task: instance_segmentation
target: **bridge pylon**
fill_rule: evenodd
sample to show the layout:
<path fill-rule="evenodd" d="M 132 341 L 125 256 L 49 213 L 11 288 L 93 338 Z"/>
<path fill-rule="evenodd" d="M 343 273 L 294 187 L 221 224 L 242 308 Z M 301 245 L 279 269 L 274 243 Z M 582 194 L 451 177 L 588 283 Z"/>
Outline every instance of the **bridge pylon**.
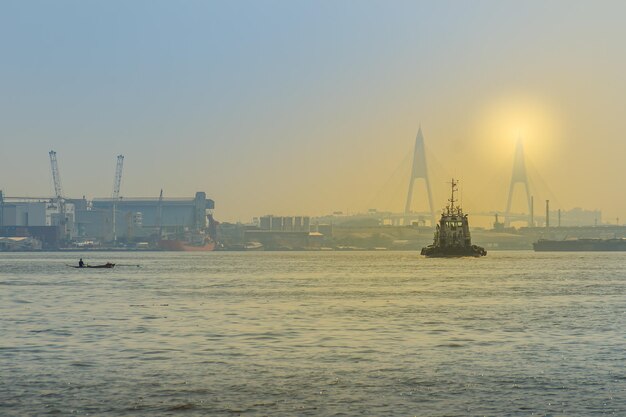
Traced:
<path fill-rule="evenodd" d="M 529 215 L 529 224 L 532 211 L 532 206 L 529 186 L 525 163 L 522 139 L 520 137 L 517 141 L 515 152 L 512 175 L 505 214 L 505 225 L 509 227 L 511 218 L 511 206 L 514 189 L 516 184 L 523 184 L 526 192 L 527 207 Z"/>
<path fill-rule="evenodd" d="M 413 197 L 413 191 L 415 180 L 420 179 L 424 179 L 428 197 L 431 221 L 431 225 L 435 226 L 435 215 L 433 207 L 433 203 L 431 190 L 427 168 L 423 134 L 420 126 L 416 137 L 413 158 L 412 170 L 410 178 L 407 199 L 405 209 L 405 223 L 408 221 L 411 210 L 411 205 Z"/>

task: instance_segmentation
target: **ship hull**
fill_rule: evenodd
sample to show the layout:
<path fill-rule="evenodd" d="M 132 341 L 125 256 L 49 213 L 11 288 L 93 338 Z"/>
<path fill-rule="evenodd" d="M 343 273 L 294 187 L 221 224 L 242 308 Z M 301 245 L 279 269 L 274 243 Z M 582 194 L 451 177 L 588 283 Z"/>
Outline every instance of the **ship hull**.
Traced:
<path fill-rule="evenodd" d="M 484 248 L 474 245 L 467 247 L 437 247 L 432 245 L 422 249 L 421 255 L 428 257 L 477 257 L 486 256 L 487 252 Z"/>
<path fill-rule="evenodd" d="M 537 242 L 533 243 L 534 250 L 539 252 L 546 251 L 572 251 L 576 252 L 589 251 L 626 251 L 626 239 L 575 239 L 573 240 L 565 240 L 561 241 L 553 240 L 540 240 Z"/>
<path fill-rule="evenodd" d="M 203 252 L 214 251 L 216 247 L 215 242 L 207 242 L 202 245 L 193 245 L 187 242 L 180 240 L 160 240 L 158 244 L 159 248 L 163 250 L 170 251 L 178 251 L 199 252 Z"/>
<path fill-rule="evenodd" d="M 105 263 L 107 264 L 95 265 L 86 265 L 82 266 L 68 265 L 71 266 L 73 268 L 82 269 L 86 268 L 90 268 L 103 269 L 103 268 L 108 269 L 112 268 L 116 265 L 112 263 Z"/>

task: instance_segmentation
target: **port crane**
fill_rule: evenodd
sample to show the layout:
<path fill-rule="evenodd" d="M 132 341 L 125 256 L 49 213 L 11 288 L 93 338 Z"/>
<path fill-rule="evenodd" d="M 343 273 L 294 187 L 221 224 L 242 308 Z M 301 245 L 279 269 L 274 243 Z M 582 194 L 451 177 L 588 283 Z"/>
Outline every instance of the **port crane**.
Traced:
<path fill-rule="evenodd" d="M 117 156 L 117 161 L 115 174 L 114 185 L 113 189 L 112 198 L 117 199 L 119 198 L 122 175 L 124 158 L 123 154 Z"/>
<path fill-rule="evenodd" d="M 117 161 L 114 182 L 112 197 L 113 201 L 112 225 L 113 231 L 113 241 L 116 242 L 117 241 L 116 226 L 116 216 L 117 202 L 119 199 L 120 189 L 122 176 L 124 156 L 122 155 L 117 155 Z"/>
<path fill-rule="evenodd" d="M 55 194 L 55 199 L 60 215 L 60 224 L 62 227 L 62 234 L 64 240 L 67 234 L 66 220 L 65 205 L 61 183 L 58 165 L 57 155 L 55 151 L 51 150 L 49 154 L 53 182 Z"/>

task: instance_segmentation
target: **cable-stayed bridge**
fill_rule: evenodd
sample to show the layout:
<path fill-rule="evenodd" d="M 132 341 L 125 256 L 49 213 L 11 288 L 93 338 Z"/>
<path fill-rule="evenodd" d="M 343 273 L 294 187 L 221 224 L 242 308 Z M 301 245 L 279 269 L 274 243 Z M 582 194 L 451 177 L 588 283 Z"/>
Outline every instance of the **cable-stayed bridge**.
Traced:
<path fill-rule="evenodd" d="M 416 137 L 405 209 L 403 213 L 389 213 L 381 218 L 386 222 L 398 225 L 402 224 L 406 225 L 414 222 L 423 223 L 427 222 L 433 226 L 436 222 L 436 216 L 432 194 L 424 142 L 423 132 L 420 126 Z M 502 215 L 504 227 L 514 222 L 525 222 L 528 226 L 549 223 L 549 208 L 546 206 L 546 215 L 535 216 L 534 200 L 531 191 L 526 166 L 526 160 L 522 140 L 518 137 L 513 160 L 513 166 L 506 204 L 504 212 L 498 211 L 476 212 L 468 212 L 473 216 L 488 216 L 498 221 L 498 217 Z M 427 195 L 421 196 L 422 203 L 427 197 L 429 211 L 415 212 L 411 210 L 414 197 L 414 185 L 417 180 L 424 180 Z M 524 186 L 526 213 L 517 213 L 512 210 L 514 191 L 521 186 Z"/>

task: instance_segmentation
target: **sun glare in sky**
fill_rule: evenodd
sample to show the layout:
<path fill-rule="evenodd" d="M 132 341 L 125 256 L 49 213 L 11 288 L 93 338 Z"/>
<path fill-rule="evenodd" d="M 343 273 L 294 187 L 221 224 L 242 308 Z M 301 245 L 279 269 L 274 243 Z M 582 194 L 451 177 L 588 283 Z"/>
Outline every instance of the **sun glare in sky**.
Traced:
<path fill-rule="evenodd" d="M 558 114 L 547 99 L 517 94 L 494 100 L 487 105 L 478 119 L 478 126 L 479 134 L 485 144 L 484 148 L 491 158 L 500 159 L 513 153 L 518 139 L 522 140 L 524 147 L 525 154 L 540 165 L 543 161 L 548 160 L 555 150 L 562 135 Z"/>

